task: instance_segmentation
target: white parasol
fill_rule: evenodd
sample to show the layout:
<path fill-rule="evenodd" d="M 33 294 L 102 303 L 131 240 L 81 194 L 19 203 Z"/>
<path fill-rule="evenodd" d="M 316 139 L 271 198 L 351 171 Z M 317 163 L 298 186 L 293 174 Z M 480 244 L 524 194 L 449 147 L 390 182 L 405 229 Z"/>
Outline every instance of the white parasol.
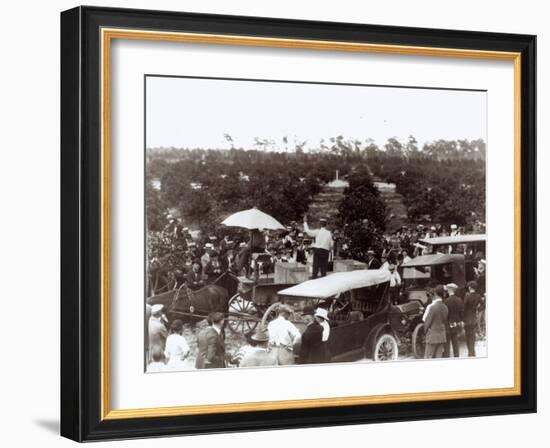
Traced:
<path fill-rule="evenodd" d="M 240 227 L 252 230 L 253 229 L 268 229 L 273 230 L 280 229 L 284 229 L 284 226 L 271 216 L 255 208 L 245 210 L 232 214 L 221 223 L 227 226 Z"/>

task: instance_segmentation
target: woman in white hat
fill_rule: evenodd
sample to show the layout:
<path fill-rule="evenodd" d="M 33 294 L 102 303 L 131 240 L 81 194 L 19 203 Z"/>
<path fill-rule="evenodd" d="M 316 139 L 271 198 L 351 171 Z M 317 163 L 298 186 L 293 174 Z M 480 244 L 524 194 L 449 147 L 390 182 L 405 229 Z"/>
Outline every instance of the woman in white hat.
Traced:
<path fill-rule="evenodd" d="M 317 308 L 314 315 L 316 320 L 323 329 L 322 339 L 322 343 L 324 347 L 324 351 L 325 357 L 324 362 L 330 362 L 330 352 L 328 343 L 330 335 L 330 327 L 328 313 L 327 309 L 321 308 Z"/>

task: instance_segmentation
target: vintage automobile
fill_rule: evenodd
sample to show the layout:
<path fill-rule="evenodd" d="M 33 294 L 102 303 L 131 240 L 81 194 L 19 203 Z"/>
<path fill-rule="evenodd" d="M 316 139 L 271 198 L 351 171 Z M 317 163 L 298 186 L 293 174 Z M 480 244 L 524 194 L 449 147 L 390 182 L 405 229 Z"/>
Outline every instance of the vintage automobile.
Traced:
<path fill-rule="evenodd" d="M 455 283 L 458 287 L 457 295 L 464 297 L 466 282 L 474 278 L 468 273 L 468 262 L 464 254 L 454 253 L 449 254 L 435 253 L 433 254 L 419 256 L 402 265 L 403 292 L 400 301 L 404 303 L 419 302 L 424 309 L 430 300 L 430 285 Z M 419 322 L 412 335 L 412 347 L 416 358 L 423 358 L 424 352 L 424 333 L 423 324 Z M 478 337 L 485 337 L 485 314 L 484 304 L 478 314 Z"/>
<path fill-rule="evenodd" d="M 464 261 L 466 280 L 470 280 L 474 278 L 477 265 L 479 259 L 484 259 L 486 255 L 486 234 L 466 234 L 468 235 L 447 236 L 428 238 L 419 241 L 425 248 L 422 255 L 434 254 L 438 253 L 443 254 L 460 254 L 464 256 Z"/>
<path fill-rule="evenodd" d="M 294 312 L 291 320 L 302 330 L 306 327 L 302 320 L 301 312 L 306 305 L 319 306 L 327 309 L 331 327 L 329 346 L 332 362 L 337 362 L 368 358 L 378 361 L 397 360 L 401 343 L 411 337 L 413 331 L 422 315 L 422 307 L 417 301 L 396 306 L 392 304 L 388 293 L 390 276 L 388 270 L 358 270 L 356 271 L 335 273 L 321 278 L 307 281 L 278 292 L 279 302 L 271 305 L 263 315 L 262 324 L 266 325 L 275 315 L 280 302 L 290 305 Z"/>

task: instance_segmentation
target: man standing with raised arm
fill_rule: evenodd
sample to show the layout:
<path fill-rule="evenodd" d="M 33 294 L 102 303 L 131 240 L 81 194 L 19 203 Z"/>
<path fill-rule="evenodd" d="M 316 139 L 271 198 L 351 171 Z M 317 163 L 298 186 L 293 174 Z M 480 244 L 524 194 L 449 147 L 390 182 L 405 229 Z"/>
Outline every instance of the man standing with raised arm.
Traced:
<path fill-rule="evenodd" d="M 320 270 L 322 277 L 326 276 L 328 267 L 329 255 L 333 247 L 333 240 L 331 232 L 327 228 L 327 220 L 323 218 L 320 219 L 320 229 L 310 229 L 307 220 L 307 216 L 304 216 L 304 220 L 303 224 L 304 228 L 304 232 L 315 238 L 313 246 L 314 253 L 313 260 L 312 277 L 313 279 L 317 278 Z"/>

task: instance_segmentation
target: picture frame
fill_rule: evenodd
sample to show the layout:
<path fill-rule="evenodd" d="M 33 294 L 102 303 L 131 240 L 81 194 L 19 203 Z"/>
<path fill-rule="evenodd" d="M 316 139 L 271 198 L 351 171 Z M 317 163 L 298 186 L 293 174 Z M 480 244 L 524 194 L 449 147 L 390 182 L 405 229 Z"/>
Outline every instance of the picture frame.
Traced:
<path fill-rule="evenodd" d="M 323 426 L 535 412 L 536 408 L 536 95 L 536 37 L 527 35 L 354 24 L 91 7 L 78 7 L 61 13 L 61 383 L 61 435 L 79 441 Z M 196 43 L 202 45 L 234 45 L 253 48 L 260 53 L 263 47 L 337 52 L 387 54 L 481 60 L 511 61 L 514 66 L 514 84 L 509 91 L 514 98 L 514 292 L 514 381 L 513 387 L 462 391 L 338 397 L 196 406 L 175 406 L 118 410 L 110 407 L 111 389 L 110 364 L 114 355 L 110 347 L 111 286 L 110 255 L 111 245 L 116 237 L 110 230 L 113 203 L 110 198 L 111 172 L 111 95 L 109 79 L 111 72 L 111 43 L 118 39 Z"/>

